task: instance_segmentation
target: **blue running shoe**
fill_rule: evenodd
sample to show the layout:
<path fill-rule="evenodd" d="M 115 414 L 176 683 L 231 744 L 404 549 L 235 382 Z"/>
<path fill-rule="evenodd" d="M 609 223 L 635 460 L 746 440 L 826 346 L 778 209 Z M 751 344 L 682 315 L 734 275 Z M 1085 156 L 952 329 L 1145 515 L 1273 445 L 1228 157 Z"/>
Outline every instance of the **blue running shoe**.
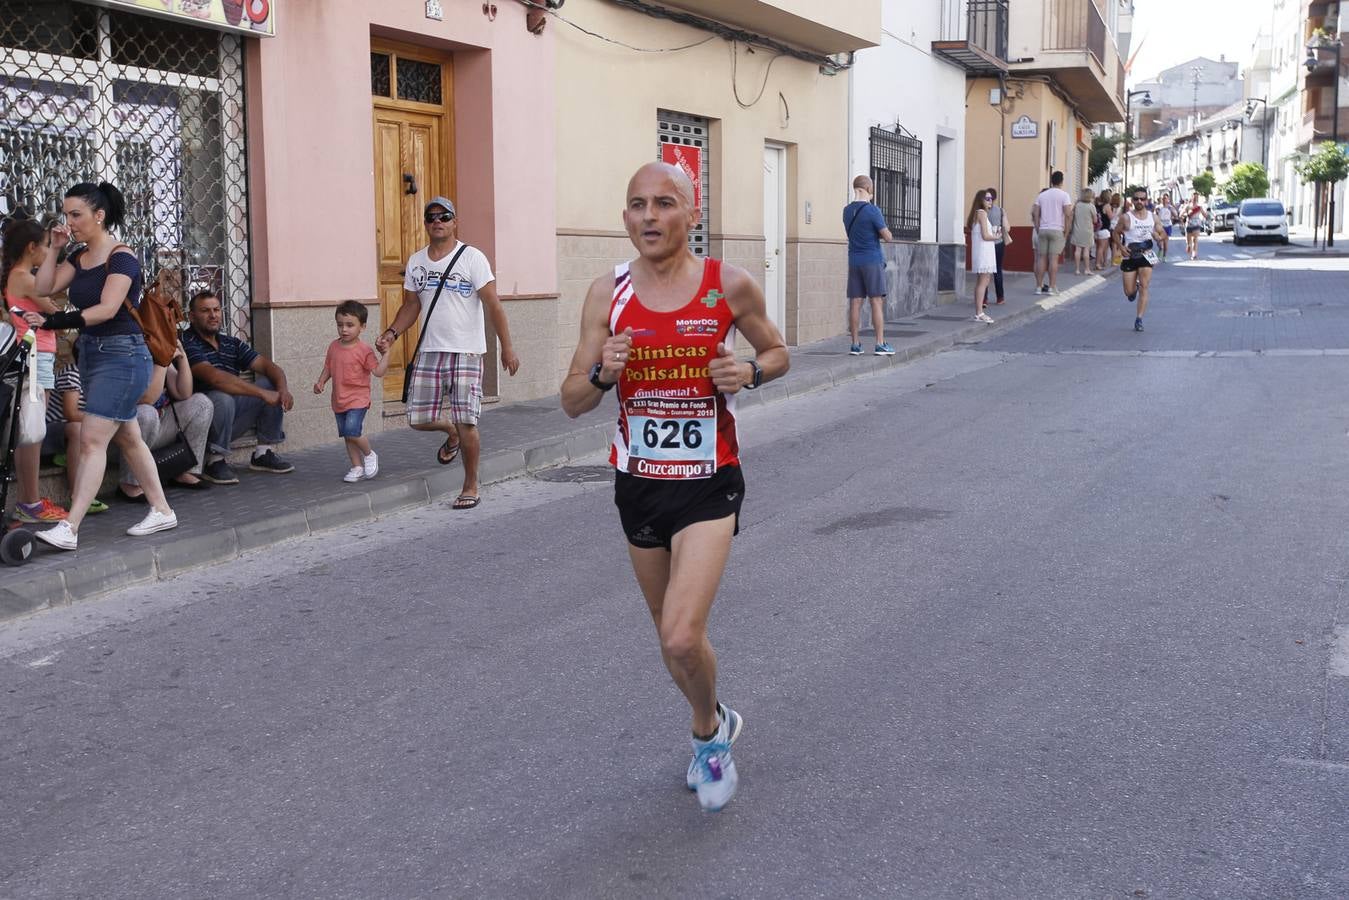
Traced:
<path fill-rule="evenodd" d="M 692 740 L 694 756 L 689 765 L 686 777 L 686 786 L 691 791 L 696 791 L 699 783 L 699 751 L 706 745 L 719 742 L 725 744 L 728 750 L 738 737 L 743 727 L 743 719 L 737 712 L 719 703 L 718 706 L 721 723 L 717 734 L 711 741 L 705 742 Z"/>
<path fill-rule="evenodd" d="M 1144 330 L 1143 320 L 1140 318 L 1136 318 L 1134 325 L 1134 330 L 1137 332 L 1143 332 Z"/>
<path fill-rule="evenodd" d="M 895 351 L 892 346 L 887 343 L 876 344 L 874 351 L 874 354 L 878 356 L 891 356 L 895 355 Z"/>
<path fill-rule="evenodd" d="M 850 346 L 849 355 L 854 356 L 858 356 L 862 355 L 862 348 L 860 344 L 851 344 Z"/>

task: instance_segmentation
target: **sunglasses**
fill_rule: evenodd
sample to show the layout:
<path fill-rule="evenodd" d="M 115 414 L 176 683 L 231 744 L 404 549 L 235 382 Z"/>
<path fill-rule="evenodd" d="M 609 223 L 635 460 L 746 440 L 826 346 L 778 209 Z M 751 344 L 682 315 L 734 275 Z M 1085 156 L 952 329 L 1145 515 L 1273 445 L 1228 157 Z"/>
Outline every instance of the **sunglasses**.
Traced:
<path fill-rule="evenodd" d="M 990 195 L 985 195 L 983 199 L 988 202 L 992 202 L 994 201 L 994 197 Z"/>
<path fill-rule="evenodd" d="M 429 224 L 437 222 L 443 223 L 447 223 L 451 221 L 455 218 L 454 214 L 448 213 L 443 213 L 439 214 L 426 214 L 424 218 L 425 223 Z"/>

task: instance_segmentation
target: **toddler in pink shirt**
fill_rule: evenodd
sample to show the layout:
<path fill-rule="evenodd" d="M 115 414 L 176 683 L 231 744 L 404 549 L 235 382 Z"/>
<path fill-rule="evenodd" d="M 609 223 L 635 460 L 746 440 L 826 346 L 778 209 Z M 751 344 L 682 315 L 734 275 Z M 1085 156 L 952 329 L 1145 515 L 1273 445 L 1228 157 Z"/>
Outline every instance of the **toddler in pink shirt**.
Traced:
<path fill-rule="evenodd" d="M 336 418 L 338 433 L 345 441 L 351 468 L 342 480 L 351 483 L 375 477 L 379 470 L 378 459 L 363 432 L 363 422 L 371 403 L 371 376 L 384 377 L 389 360 L 387 355 L 380 357 L 371 347 L 359 339 L 369 316 L 365 305 L 353 300 L 340 303 L 334 314 L 339 338 L 328 347 L 322 372 L 313 387 L 315 394 L 321 394 L 328 381 L 332 381 L 332 408 Z"/>

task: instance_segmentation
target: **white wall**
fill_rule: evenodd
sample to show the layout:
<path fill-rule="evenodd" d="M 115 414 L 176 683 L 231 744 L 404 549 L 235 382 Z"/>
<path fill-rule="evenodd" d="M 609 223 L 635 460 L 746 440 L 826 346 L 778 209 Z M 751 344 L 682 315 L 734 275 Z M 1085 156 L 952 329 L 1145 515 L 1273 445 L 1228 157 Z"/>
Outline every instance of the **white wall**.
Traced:
<path fill-rule="evenodd" d="M 892 129 L 897 121 L 923 142 L 922 240 L 926 242 L 963 243 L 965 128 L 965 71 L 932 55 L 930 42 L 940 39 L 941 0 L 884 0 L 882 14 L 883 30 L 881 46 L 859 51 L 852 71 L 852 105 L 848 184 L 840 185 L 839 196 L 843 203 L 851 200 L 851 176 L 869 173 L 869 136 L 872 125 Z M 939 200 L 937 193 L 938 135 L 955 138 L 952 151 L 944 156 L 954 164 L 942 168 Z M 937 208 L 941 204 L 942 234 L 937 234 Z M 837 211 L 823 213 L 837 217 Z"/>

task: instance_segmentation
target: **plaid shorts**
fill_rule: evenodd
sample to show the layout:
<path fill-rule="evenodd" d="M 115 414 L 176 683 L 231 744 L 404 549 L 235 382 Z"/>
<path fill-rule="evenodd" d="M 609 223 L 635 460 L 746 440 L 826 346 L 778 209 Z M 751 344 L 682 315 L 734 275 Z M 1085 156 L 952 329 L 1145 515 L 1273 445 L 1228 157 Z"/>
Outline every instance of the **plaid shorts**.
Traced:
<path fill-rule="evenodd" d="M 457 424 L 477 425 L 481 412 L 483 356 L 479 354 L 427 351 L 421 351 L 417 358 L 408 395 L 407 412 L 409 424 L 427 424 L 437 419 L 444 403 L 448 399 L 450 422 Z"/>

